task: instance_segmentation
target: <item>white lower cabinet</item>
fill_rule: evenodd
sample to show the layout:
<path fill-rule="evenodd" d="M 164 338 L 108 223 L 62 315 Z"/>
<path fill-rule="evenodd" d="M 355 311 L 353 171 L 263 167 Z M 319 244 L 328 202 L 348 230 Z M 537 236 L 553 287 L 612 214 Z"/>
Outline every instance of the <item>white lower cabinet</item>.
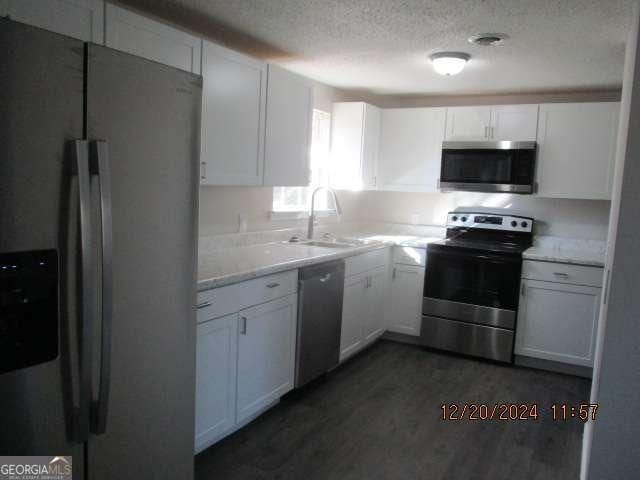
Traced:
<path fill-rule="evenodd" d="M 366 275 L 360 274 L 345 279 L 341 330 L 340 349 L 340 361 L 344 360 L 360 349 L 363 344 L 363 329 L 362 320 L 365 309 L 365 291 L 367 279 Z"/>
<path fill-rule="evenodd" d="M 237 419 L 240 422 L 265 408 L 293 388 L 294 382 L 297 305 L 297 294 L 295 294 L 241 311 L 239 315 L 240 325 L 238 346 Z"/>
<path fill-rule="evenodd" d="M 523 279 L 522 284 L 516 336 L 515 354 L 581 366 L 593 367 L 595 341 L 597 330 L 601 291 L 599 287 Z"/>
<path fill-rule="evenodd" d="M 196 408 L 195 445 L 196 453 L 220 438 L 234 426 L 236 419 L 236 387 L 238 314 L 233 314 L 200 324 L 197 329 L 196 368 Z"/>
<path fill-rule="evenodd" d="M 379 250 L 348 258 L 346 262 L 346 270 L 349 276 L 345 277 L 340 346 L 340 363 L 380 337 L 386 330 L 384 308 L 387 290 L 387 271 L 386 260 L 389 250 Z"/>
<path fill-rule="evenodd" d="M 294 386 L 297 315 L 297 300 L 296 285 L 290 280 L 297 277 L 297 269 L 199 293 L 196 375 L 196 385 L 195 452 L 198 453 L 239 428 L 267 409 Z M 215 317 L 208 320 L 208 315 Z"/>
<path fill-rule="evenodd" d="M 393 268 L 391 283 L 391 296 L 388 325 L 388 330 L 408 335 L 419 336 L 421 323 L 421 312 L 425 272 L 425 266 L 413 266 L 396 264 Z"/>
<path fill-rule="evenodd" d="M 364 298 L 363 333 L 363 337 L 365 344 L 369 343 L 373 341 L 383 334 L 385 330 L 384 304 L 386 283 L 386 277 L 387 271 L 386 267 L 379 267 L 368 273 L 368 283 L 365 289 Z"/>

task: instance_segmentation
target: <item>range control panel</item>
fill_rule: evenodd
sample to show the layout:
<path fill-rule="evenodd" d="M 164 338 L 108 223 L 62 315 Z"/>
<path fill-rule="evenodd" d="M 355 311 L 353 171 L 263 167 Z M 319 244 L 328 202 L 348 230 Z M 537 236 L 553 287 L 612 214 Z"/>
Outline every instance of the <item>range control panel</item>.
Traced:
<path fill-rule="evenodd" d="M 534 219 L 528 217 L 503 215 L 487 213 L 465 212 L 449 212 L 447 220 L 447 228 L 462 227 L 509 231 L 515 231 L 528 233 L 532 232 Z"/>

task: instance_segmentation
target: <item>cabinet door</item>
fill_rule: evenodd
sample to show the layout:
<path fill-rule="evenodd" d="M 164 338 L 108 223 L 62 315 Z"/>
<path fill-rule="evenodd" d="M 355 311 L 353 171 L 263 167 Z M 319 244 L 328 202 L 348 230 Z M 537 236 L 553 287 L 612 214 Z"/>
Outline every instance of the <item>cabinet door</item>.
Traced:
<path fill-rule="evenodd" d="M 373 105 L 365 104 L 364 111 L 364 124 L 362 136 L 362 155 L 361 166 L 362 186 L 364 190 L 376 190 L 378 182 L 378 174 L 379 152 L 381 121 L 381 110 Z"/>
<path fill-rule="evenodd" d="M 331 163 L 330 182 L 333 188 L 350 188 L 357 189 L 362 187 L 361 167 L 362 155 L 362 138 L 364 126 L 364 102 L 359 102 L 333 103 L 331 134 Z"/>
<path fill-rule="evenodd" d="M 237 354 L 238 330 L 238 315 L 234 314 L 198 324 L 196 354 L 196 380 L 195 449 L 197 453 L 212 444 L 235 425 L 236 396 Z"/>
<path fill-rule="evenodd" d="M 0 0 L 0 16 L 8 15 L 11 19 L 84 41 L 102 44 L 104 40 L 103 30 L 104 20 L 104 2 L 100 0 Z"/>
<path fill-rule="evenodd" d="M 237 395 L 237 421 L 240 422 L 261 411 L 293 388 L 294 380 L 296 336 L 297 293 L 239 312 L 239 329 Z"/>
<path fill-rule="evenodd" d="M 340 347 L 340 360 L 341 362 L 362 348 L 364 339 L 363 332 L 363 322 L 362 318 L 366 311 L 366 300 L 365 291 L 367 283 L 367 278 L 366 274 L 360 274 L 346 278 L 345 282 L 342 317 Z"/>
<path fill-rule="evenodd" d="M 383 334 L 386 329 L 385 324 L 384 308 L 386 297 L 386 281 L 387 271 L 386 267 L 380 267 L 367 273 L 367 279 L 365 283 L 364 304 L 364 313 L 362 317 L 363 327 L 363 342 L 368 343 L 373 341 Z"/>
<path fill-rule="evenodd" d="M 267 72 L 266 64 L 204 40 L 203 45 L 203 90 L 201 176 L 201 183 L 208 185 L 261 185 L 263 180 L 264 138 Z"/>
<path fill-rule="evenodd" d="M 313 99 L 312 87 L 309 81 L 304 78 L 273 65 L 268 65 L 268 73 L 266 118 L 266 129 L 264 163 L 264 186 L 308 186 L 310 181 L 310 146 Z"/>
<path fill-rule="evenodd" d="M 445 130 L 446 108 L 396 108 L 383 110 L 380 144 L 380 157 L 378 166 L 379 190 L 392 190 L 412 192 L 434 192 L 438 191 L 437 181 L 440 174 L 440 168 L 442 145 Z"/>
<path fill-rule="evenodd" d="M 487 106 L 471 106 L 469 107 L 449 107 L 447 110 L 447 117 L 446 140 L 451 141 L 480 141 L 487 140 L 491 117 L 491 107 Z"/>
<path fill-rule="evenodd" d="M 515 354 L 578 365 L 592 367 L 599 312 L 601 288 L 528 280 L 523 280 L 520 301 L 516 332 Z"/>
<path fill-rule="evenodd" d="M 197 74 L 201 74 L 201 48 L 202 42 L 200 38 L 106 2 L 105 11 L 105 44 L 109 47 L 129 53 L 167 65 Z"/>
<path fill-rule="evenodd" d="M 421 313 L 425 272 L 425 268 L 417 266 L 395 265 L 392 272 L 390 317 L 388 320 L 388 330 L 409 335 L 420 336 L 421 317 Z"/>
<path fill-rule="evenodd" d="M 547 104 L 540 106 L 538 137 L 539 149 L 537 163 L 538 196 L 544 197 L 590 199 L 610 199 L 615 156 L 619 110 L 619 102 L 604 102 L 603 103 Z"/>
<path fill-rule="evenodd" d="M 502 106 L 493 106 L 491 113 L 491 122 L 490 139 L 497 141 L 535 141 L 537 137 L 538 109 L 538 105 L 506 105 Z"/>

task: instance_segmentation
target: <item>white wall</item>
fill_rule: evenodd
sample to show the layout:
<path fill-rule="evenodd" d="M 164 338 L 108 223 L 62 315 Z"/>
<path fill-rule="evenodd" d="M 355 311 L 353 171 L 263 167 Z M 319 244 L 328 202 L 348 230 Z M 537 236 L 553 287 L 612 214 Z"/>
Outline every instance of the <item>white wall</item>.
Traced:
<path fill-rule="evenodd" d="M 637 281 L 640 268 L 640 218 L 638 212 L 640 205 L 640 53 L 639 42 L 640 8 L 636 2 L 633 13 L 634 25 L 627 45 L 618 144 L 616 172 L 614 184 L 608 254 L 605 267 L 610 280 L 608 302 L 602 304 L 590 402 L 599 404 L 597 420 L 585 425 L 581 478 L 587 480 L 639 478 L 640 472 L 640 420 L 637 409 L 640 404 L 640 297 L 638 293 Z"/>

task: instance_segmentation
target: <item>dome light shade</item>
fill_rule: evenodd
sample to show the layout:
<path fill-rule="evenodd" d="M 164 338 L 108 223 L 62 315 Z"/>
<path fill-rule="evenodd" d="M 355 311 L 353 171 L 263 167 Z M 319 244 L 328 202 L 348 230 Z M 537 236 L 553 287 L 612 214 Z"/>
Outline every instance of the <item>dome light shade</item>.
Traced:
<path fill-rule="evenodd" d="M 460 52 L 442 52 L 431 55 L 430 58 L 433 64 L 434 70 L 441 75 L 456 75 L 462 71 L 470 57 L 468 54 Z"/>

